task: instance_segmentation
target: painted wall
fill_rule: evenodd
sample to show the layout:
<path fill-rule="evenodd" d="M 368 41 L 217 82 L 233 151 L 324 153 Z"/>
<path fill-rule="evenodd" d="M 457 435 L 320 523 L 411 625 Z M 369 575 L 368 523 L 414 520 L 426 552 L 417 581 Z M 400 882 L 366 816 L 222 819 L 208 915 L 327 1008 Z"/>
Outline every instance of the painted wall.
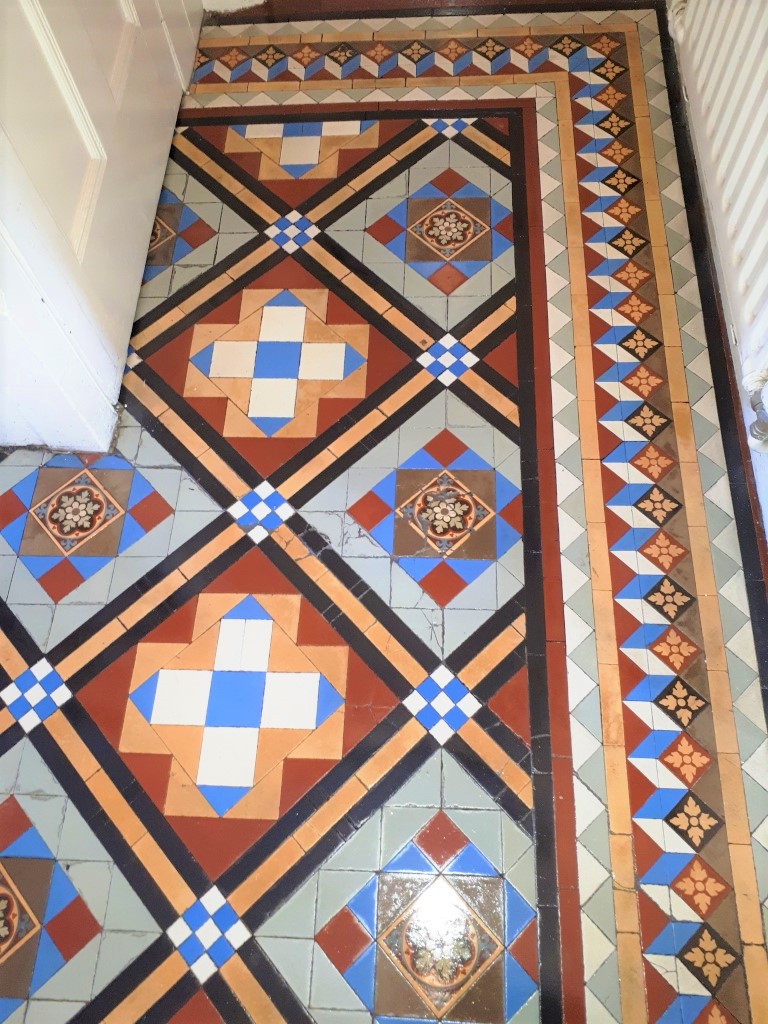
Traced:
<path fill-rule="evenodd" d="M 104 450 L 109 446 L 116 416 L 115 408 L 145 258 L 179 102 L 191 71 L 202 12 L 201 0 L 18 0 L 3 0 L 0 16 L 0 64 L 5 85 L 0 94 L 0 444 Z"/>

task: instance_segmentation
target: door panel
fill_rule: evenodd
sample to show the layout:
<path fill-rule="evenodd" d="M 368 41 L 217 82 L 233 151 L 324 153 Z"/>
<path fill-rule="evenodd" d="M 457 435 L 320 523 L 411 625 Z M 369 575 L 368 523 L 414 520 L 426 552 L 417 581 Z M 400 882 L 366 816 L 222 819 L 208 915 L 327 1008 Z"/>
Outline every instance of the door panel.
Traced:
<path fill-rule="evenodd" d="M 202 10 L 199 0 L 0 0 L 0 63 L 4 84 L 0 91 L 0 232 L 13 241 L 16 265 L 25 266 L 26 291 L 36 290 L 47 316 L 37 319 L 24 357 L 37 363 L 35 387 L 24 389 L 24 414 L 7 406 L 13 387 L 0 408 L 0 444 L 45 442 L 54 446 L 107 447 L 151 229 L 183 86 L 189 80 Z M 8 316 L 0 316 L 0 374 L 20 372 L 3 341 L 27 333 L 30 321 L 21 325 L 18 304 L 8 305 Z M 64 375 L 46 371 L 64 358 L 72 370 Z M 102 410 L 86 427 L 77 409 Z M 43 438 L 24 425 L 36 420 L 47 423 Z M 62 412 L 53 422 L 48 410 L 55 407 Z"/>

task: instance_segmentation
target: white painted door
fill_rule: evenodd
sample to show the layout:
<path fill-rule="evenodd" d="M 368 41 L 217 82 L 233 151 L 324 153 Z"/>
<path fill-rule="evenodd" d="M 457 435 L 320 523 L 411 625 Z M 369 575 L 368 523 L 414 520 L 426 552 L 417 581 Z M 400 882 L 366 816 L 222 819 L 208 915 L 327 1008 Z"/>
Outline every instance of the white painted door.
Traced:
<path fill-rule="evenodd" d="M 201 0 L 0 0 L 0 444 L 36 444 L 84 450 L 104 450 L 109 444 L 115 420 L 115 406 L 153 220 L 179 102 L 190 76 L 202 12 Z"/>

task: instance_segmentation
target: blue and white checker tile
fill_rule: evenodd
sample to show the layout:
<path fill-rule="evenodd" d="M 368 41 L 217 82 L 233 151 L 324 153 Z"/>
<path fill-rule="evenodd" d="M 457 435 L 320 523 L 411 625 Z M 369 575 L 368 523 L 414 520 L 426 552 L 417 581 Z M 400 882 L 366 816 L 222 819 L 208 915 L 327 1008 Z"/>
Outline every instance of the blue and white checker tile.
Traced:
<path fill-rule="evenodd" d="M 280 218 L 272 225 L 266 229 L 266 234 L 287 252 L 292 254 L 305 245 L 319 233 L 319 228 L 303 215 L 296 211 L 292 211 L 285 216 Z"/>
<path fill-rule="evenodd" d="M 0 691 L 0 696 L 14 718 L 27 733 L 53 714 L 61 706 L 72 697 L 72 693 L 47 660 L 43 659 L 23 673 L 13 682 Z"/>
<path fill-rule="evenodd" d="M 271 531 L 277 528 L 294 514 L 295 510 L 266 480 L 227 509 L 239 525 L 248 531 L 248 536 L 258 545 Z"/>
<path fill-rule="evenodd" d="M 451 118 L 424 119 L 425 123 L 448 138 L 452 138 L 464 131 L 469 126 L 475 122 L 476 118 L 458 118 Z"/>
<path fill-rule="evenodd" d="M 199 981 L 203 983 L 220 969 L 250 937 L 250 932 L 227 902 L 218 888 L 214 886 L 167 929 L 167 934 Z"/>
<path fill-rule="evenodd" d="M 442 746 L 456 732 L 480 709 L 481 704 L 466 687 L 445 665 L 441 665 L 405 698 L 403 704 Z"/>
<path fill-rule="evenodd" d="M 417 361 L 435 377 L 447 387 L 460 377 L 469 369 L 478 363 L 479 359 L 451 334 L 446 334 L 418 357 Z"/>

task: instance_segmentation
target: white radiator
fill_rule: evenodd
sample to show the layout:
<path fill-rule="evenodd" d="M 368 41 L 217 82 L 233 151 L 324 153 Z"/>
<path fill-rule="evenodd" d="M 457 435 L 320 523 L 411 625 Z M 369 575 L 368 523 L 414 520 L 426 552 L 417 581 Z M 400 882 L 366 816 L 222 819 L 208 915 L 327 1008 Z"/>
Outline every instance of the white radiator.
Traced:
<path fill-rule="evenodd" d="M 768 451 L 768 416 L 759 397 L 768 383 L 768 0 L 670 0 L 671 20 L 689 104 L 697 159 L 709 207 L 726 311 L 732 326 L 744 388 L 750 396 L 759 420 L 751 427 L 753 445 Z"/>

